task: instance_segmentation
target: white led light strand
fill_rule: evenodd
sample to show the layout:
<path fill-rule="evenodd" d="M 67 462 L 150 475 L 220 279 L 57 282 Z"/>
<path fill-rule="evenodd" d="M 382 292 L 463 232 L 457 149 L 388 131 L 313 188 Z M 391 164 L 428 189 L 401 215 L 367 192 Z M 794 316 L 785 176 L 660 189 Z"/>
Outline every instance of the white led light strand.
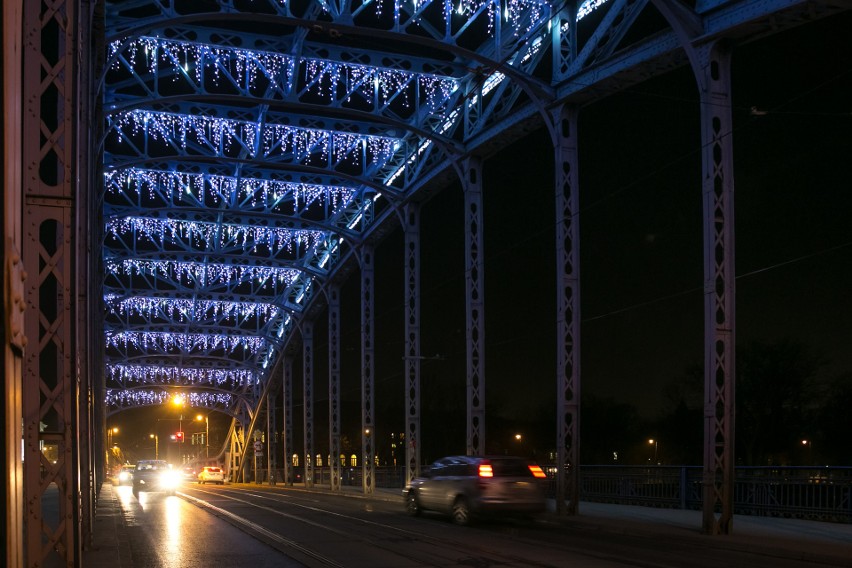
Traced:
<path fill-rule="evenodd" d="M 117 238 L 130 234 L 145 238 L 158 245 L 177 242 L 183 239 L 208 250 L 234 243 L 240 246 L 248 246 L 254 249 L 259 245 L 267 245 L 274 255 L 283 250 L 294 252 L 304 245 L 309 250 L 324 239 L 324 233 L 320 231 L 294 230 L 285 228 L 210 222 L 177 220 L 131 216 L 118 219 L 110 219 L 106 225 L 106 232 Z"/>
<path fill-rule="evenodd" d="M 576 19 L 578 21 L 591 13 L 598 8 L 610 0 L 587 0 L 581 4 L 577 11 Z"/>
<path fill-rule="evenodd" d="M 195 78 L 199 83 L 203 81 L 204 68 L 212 69 L 214 82 L 218 82 L 220 75 L 220 69 L 225 68 L 232 76 L 245 78 L 246 87 L 255 87 L 257 77 L 261 74 L 271 82 L 285 85 L 290 82 L 294 66 L 293 58 L 287 55 L 266 51 L 260 51 L 229 47 L 219 47 L 212 45 L 163 39 L 143 36 L 132 41 L 125 47 L 130 65 L 135 67 L 141 51 L 150 72 L 156 73 L 162 63 L 171 66 L 174 74 L 194 72 Z M 121 40 L 110 43 L 109 56 L 114 57 L 123 44 Z M 113 69 L 118 68 L 119 62 L 117 58 L 113 64 Z"/>
<path fill-rule="evenodd" d="M 443 0 L 443 13 L 446 22 L 455 15 L 468 17 L 475 16 L 481 8 L 486 7 L 486 12 L 488 16 L 488 34 L 493 34 L 497 18 L 502 17 L 508 25 L 515 28 L 515 34 L 519 35 L 521 30 L 519 28 L 526 13 L 530 15 L 530 20 L 523 32 L 528 32 L 538 24 L 541 18 L 550 11 L 550 4 L 545 0 L 461 0 L 454 7 L 453 0 Z M 406 3 L 402 0 L 394 0 L 394 13 L 395 21 L 399 23 L 402 8 Z M 432 0 L 411 0 L 416 14 L 425 6 L 430 4 Z M 382 1 L 378 0 L 376 8 L 377 17 L 381 15 L 382 7 Z"/>
<path fill-rule="evenodd" d="M 201 321 L 212 318 L 223 317 L 230 320 L 258 317 L 267 320 L 277 317 L 280 312 L 279 308 L 272 304 L 266 303 L 240 302 L 208 300 L 197 300 L 156 297 L 132 297 L 119 300 L 109 295 L 104 297 L 111 312 L 115 314 L 141 315 L 148 318 L 153 314 L 163 313 L 173 321 Z"/>
<path fill-rule="evenodd" d="M 132 389 L 122 390 L 106 389 L 104 402 L 109 407 L 124 407 L 166 404 L 171 402 L 173 394 L 163 390 L 149 390 L 145 391 Z M 209 408 L 218 407 L 231 408 L 235 396 L 225 393 L 190 392 L 184 395 L 188 401 L 189 407 L 204 407 Z"/>
<path fill-rule="evenodd" d="M 164 351 L 178 349 L 185 353 L 200 350 L 207 350 L 224 349 L 228 351 L 233 351 L 240 347 L 253 356 L 268 344 L 264 338 L 256 336 L 249 336 L 214 334 L 186 333 L 121 331 L 116 333 L 106 332 L 106 347 L 121 347 L 125 349 L 129 346 L 141 350 L 154 349 Z"/>
<path fill-rule="evenodd" d="M 147 384 L 159 384 L 166 383 L 180 385 L 214 385 L 218 387 L 239 387 L 257 385 L 260 381 L 257 375 L 254 371 L 243 369 L 193 368 L 149 365 L 141 365 L 110 364 L 106 366 L 108 376 L 111 381 L 122 384 L 132 383 Z"/>
<path fill-rule="evenodd" d="M 202 286 L 237 283 L 254 280 L 265 285 L 271 282 L 289 286 L 301 274 L 300 270 L 256 265 L 225 264 L 164 260 L 143 260 L 129 259 L 118 262 L 109 260 L 104 263 L 108 273 L 118 275 L 138 275 L 163 276 L 175 281 L 191 284 L 197 282 Z"/>
<path fill-rule="evenodd" d="M 142 134 L 156 140 L 174 140 L 185 150 L 189 138 L 193 137 L 199 144 L 208 145 L 228 151 L 235 140 L 240 141 L 243 147 L 253 158 L 257 156 L 255 150 L 255 142 L 260 135 L 262 142 L 261 152 L 265 158 L 277 154 L 292 154 L 298 159 L 305 159 L 318 151 L 324 161 L 331 154 L 338 162 L 348 159 L 357 164 L 360 160 L 360 152 L 354 151 L 363 149 L 371 163 L 382 163 L 389 159 L 401 144 L 400 140 L 394 138 L 297 127 L 280 124 L 265 124 L 261 127 L 257 123 L 241 120 L 136 109 L 131 111 L 122 111 L 110 116 L 118 135 L 118 142 L 122 142 L 128 131 L 134 136 Z"/>
<path fill-rule="evenodd" d="M 273 52 L 228 47 L 143 36 L 135 39 L 124 46 L 130 67 L 135 67 L 141 54 L 150 73 L 157 74 L 163 65 L 170 67 L 176 78 L 182 73 L 193 72 L 196 81 L 201 84 L 205 68 L 212 70 L 214 83 L 218 84 L 221 69 L 226 68 L 231 76 L 245 77 L 245 88 L 253 90 L 257 89 L 257 77 L 261 74 L 272 83 L 285 90 L 291 81 L 296 62 L 292 56 Z M 450 77 L 313 58 L 301 58 L 300 62 L 310 91 L 333 100 L 341 86 L 354 85 L 358 93 L 372 103 L 377 91 L 382 105 L 401 91 L 408 107 L 409 85 L 415 85 L 424 91 L 429 108 L 436 109 L 446 102 L 458 86 L 458 82 Z M 113 41 L 109 47 L 109 56 L 113 59 L 122 47 L 122 41 Z M 120 61 L 115 57 L 112 69 L 118 69 Z"/>
<path fill-rule="evenodd" d="M 210 199 L 214 203 L 233 197 L 240 201 L 249 201 L 252 206 L 262 205 L 270 208 L 289 196 L 293 202 L 293 213 L 297 212 L 300 204 L 306 208 L 315 202 L 330 204 L 333 214 L 354 198 L 357 189 L 349 187 L 287 182 L 254 178 L 239 178 L 218 175 L 185 173 L 174 171 L 133 168 L 127 168 L 104 173 L 105 188 L 112 194 L 122 193 L 137 196 L 147 193 L 149 199 L 154 199 L 157 193 L 161 193 L 171 202 L 189 193 L 197 201 L 204 202 Z"/>

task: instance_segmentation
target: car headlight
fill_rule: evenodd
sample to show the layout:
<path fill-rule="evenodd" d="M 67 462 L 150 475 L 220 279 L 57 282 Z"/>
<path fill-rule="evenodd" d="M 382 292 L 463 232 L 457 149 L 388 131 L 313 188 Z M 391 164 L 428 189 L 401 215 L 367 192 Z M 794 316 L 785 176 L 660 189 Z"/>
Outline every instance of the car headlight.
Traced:
<path fill-rule="evenodd" d="M 125 471 L 126 472 L 121 472 L 119 475 L 119 480 L 121 481 L 125 481 L 129 479 L 129 473 Z"/>
<path fill-rule="evenodd" d="M 175 487 L 179 484 L 180 480 L 179 476 L 177 472 L 171 471 L 167 471 L 162 473 L 160 479 L 162 486 L 169 488 Z"/>

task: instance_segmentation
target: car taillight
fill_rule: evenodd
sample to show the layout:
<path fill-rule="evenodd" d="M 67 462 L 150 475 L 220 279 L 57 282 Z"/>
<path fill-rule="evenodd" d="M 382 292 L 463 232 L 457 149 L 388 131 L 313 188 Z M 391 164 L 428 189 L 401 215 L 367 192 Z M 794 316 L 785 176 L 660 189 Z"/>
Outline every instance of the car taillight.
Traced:
<path fill-rule="evenodd" d="M 490 478 L 494 476 L 493 469 L 491 464 L 484 463 L 480 464 L 478 469 L 479 477 L 486 478 Z"/>
<path fill-rule="evenodd" d="M 546 478 L 546 476 L 540 466 L 536 465 L 529 465 L 528 467 L 535 478 Z"/>

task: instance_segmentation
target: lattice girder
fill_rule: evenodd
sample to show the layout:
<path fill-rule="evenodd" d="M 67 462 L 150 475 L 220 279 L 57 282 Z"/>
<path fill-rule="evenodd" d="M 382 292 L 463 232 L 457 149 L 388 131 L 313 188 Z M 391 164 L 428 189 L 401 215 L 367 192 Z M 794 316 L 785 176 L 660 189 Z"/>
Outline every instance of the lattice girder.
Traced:
<path fill-rule="evenodd" d="M 239 264 L 213 255 L 207 258 L 202 255 L 192 257 L 171 255 L 131 257 L 122 257 L 117 255 L 105 258 L 106 275 L 103 282 L 108 294 L 131 296 L 148 289 L 163 292 L 231 296 L 237 301 L 252 301 L 252 298 L 271 301 L 286 294 L 287 289 L 294 284 L 303 272 L 307 278 L 324 278 L 326 273 L 294 263 L 284 263 L 273 265 L 250 262 L 259 259 L 246 255 Z"/>
<path fill-rule="evenodd" d="M 224 14 L 230 22 L 252 22 L 259 17 L 285 25 L 308 29 L 317 34 L 328 34 L 334 40 L 344 35 L 340 28 L 354 23 L 360 27 L 376 30 L 391 30 L 401 36 L 424 36 L 447 45 L 480 45 L 491 42 L 501 44 L 504 36 L 512 36 L 529 27 L 531 21 L 546 21 L 551 13 L 549 3 L 542 1 L 511 1 L 507 7 L 509 19 L 503 22 L 504 6 L 498 0 L 466 1 L 454 5 L 450 0 L 427 0 L 420 2 L 396 2 L 392 12 L 383 11 L 381 2 L 347 2 L 335 3 L 306 0 L 301 1 L 253 0 L 251 14 L 243 12 L 225 0 L 217 2 L 218 10 L 212 11 L 210 2 L 193 6 L 192 0 L 176 0 L 168 5 L 153 1 L 132 6 L 137 10 L 122 10 L 127 7 L 121 2 L 108 2 L 105 11 L 109 37 L 119 37 L 162 26 L 164 20 L 177 20 L 190 25 L 194 21 L 217 19 L 222 22 Z M 143 14 L 137 6 L 147 6 L 149 13 Z M 453 17 L 461 9 L 460 17 Z"/>
<path fill-rule="evenodd" d="M 208 105 L 171 104 L 168 110 L 139 109 L 108 115 L 105 143 L 112 149 L 110 158 L 144 160 L 211 158 L 251 159 L 271 163 L 315 168 L 344 175 L 367 177 L 398 151 L 406 152 L 404 139 L 393 137 L 372 125 L 366 125 L 361 129 L 354 123 L 346 122 L 347 131 L 338 130 L 344 126 L 341 122 L 317 118 L 301 118 L 298 125 L 287 124 L 290 119 L 265 113 L 260 117 Z M 106 162 L 107 166 L 121 166 L 120 162 Z"/>
<path fill-rule="evenodd" d="M 107 394 L 107 418 L 119 412 L 130 409 L 162 405 L 170 399 L 172 394 L 168 389 L 162 388 L 158 389 L 152 388 L 144 391 L 140 389 L 126 389 L 127 396 L 121 396 L 115 391 L 108 389 Z M 204 398 L 190 395 L 188 399 L 190 408 L 201 408 L 222 413 L 236 418 L 240 415 L 239 410 L 242 404 L 246 404 L 248 399 L 243 396 L 237 396 L 231 393 L 223 392 L 217 397 L 210 397 Z M 132 396 L 143 393 L 150 394 L 150 396 Z"/>
<path fill-rule="evenodd" d="M 194 41 L 170 39 L 177 35 L 168 29 L 159 30 L 156 38 L 148 35 L 124 39 L 113 43 L 106 75 L 109 110 L 113 112 L 142 101 L 152 102 L 178 93 L 189 98 L 208 96 L 228 98 L 238 97 L 271 105 L 300 104 L 357 111 L 405 124 L 418 125 L 426 116 L 443 114 L 445 104 L 457 86 L 455 75 L 465 74 L 464 66 L 408 56 L 404 57 L 362 49 L 353 49 L 325 44 L 301 43 L 297 55 L 289 38 L 222 33 L 198 27 Z M 226 45 L 229 36 L 237 46 Z M 242 45 L 266 47 L 259 49 Z"/>
<path fill-rule="evenodd" d="M 174 217 L 171 212 L 185 212 L 209 217 L 220 212 L 224 215 L 234 216 L 251 214 L 295 227 L 345 232 L 355 228 L 351 222 L 352 214 L 361 210 L 374 199 L 376 191 L 372 188 L 360 188 L 338 185 L 320 185 L 297 182 L 284 182 L 263 178 L 192 174 L 177 171 L 136 168 L 109 171 L 105 176 L 107 191 L 103 213 L 107 219 L 156 213 L 160 216 Z"/>

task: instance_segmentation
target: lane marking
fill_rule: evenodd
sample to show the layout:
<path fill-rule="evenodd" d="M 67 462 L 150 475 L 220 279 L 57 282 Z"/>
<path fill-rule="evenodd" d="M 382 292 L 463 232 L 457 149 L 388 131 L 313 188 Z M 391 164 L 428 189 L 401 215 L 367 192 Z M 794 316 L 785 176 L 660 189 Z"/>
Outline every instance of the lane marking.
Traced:
<path fill-rule="evenodd" d="M 180 496 L 192 502 L 200 507 L 209 509 L 267 538 L 284 546 L 292 548 L 326 565 L 341 568 L 345 568 L 344 566 L 303 546 L 297 542 L 281 536 L 267 529 L 262 526 L 214 505 L 207 501 L 192 496 L 182 492 L 178 492 Z M 267 509 L 273 512 L 275 510 Z"/>

